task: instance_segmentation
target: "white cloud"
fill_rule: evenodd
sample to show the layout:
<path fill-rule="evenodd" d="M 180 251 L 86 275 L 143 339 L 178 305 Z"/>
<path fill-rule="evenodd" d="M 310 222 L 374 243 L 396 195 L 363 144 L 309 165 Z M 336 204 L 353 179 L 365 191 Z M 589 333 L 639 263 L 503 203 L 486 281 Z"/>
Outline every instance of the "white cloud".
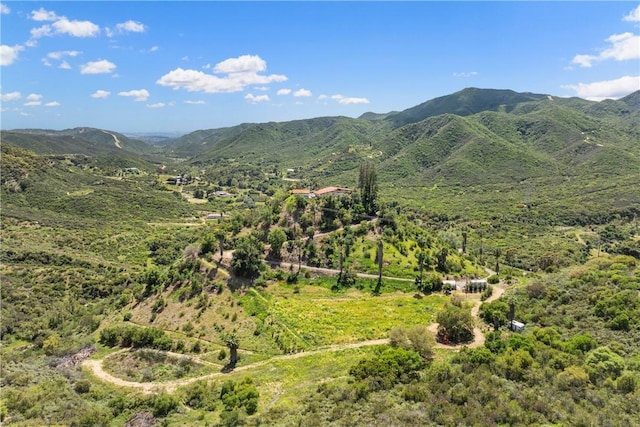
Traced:
<path fill-rule="evenodd" d="M 42 58 L 41 60 L 43 64 L 44 65 L 48 67 L 52 66 L 51 62 L 46 58 Z"/>
<path fill-rule="evenodd" d="M 588 83 L 579 83 L 576 85 L 568 85 L 563 87 L 574 91 L 576 95 L 582 98 L 594 101 L 600 101 L 604 99 L 616 99 L 627 95 L 635 91 L 640 90 L 640 76 L 625 76 L 618 79 Z"/>
<path fill-rule="evenodd" d="M 21 97 L 21 93 L 17 91 L 16 91 L 4 94 L 0 94 L 0 101 L 5 102 L 15 101 L 20 99 Z"/>
<path fill-rule="evenodd" d="M 115 64 L 109 61 L 105 60 L 96 61 L 87 63 L 81 66 L 81 74 L 107 74 L 112 72 L 116 68 Z"/>
<path fill-rule="evenodd" d="M 478 75 L 478 73 L 474 71 L 470 72 L 454 72 L 453 75 L 454 77 L 463 78 L 467 78 L 472 77 Z"/>
<path fill-rule="evenodd" d="M 159 50 L 159 47 L 158 46 L 154 46 L 150 48 L 149 52 L 155 52 Z"/>
<path fill-rule="evenodd" d="M 186 104 L 195 105 L 202 105 L 206 104 L 206 102 L 202 100 L 198 100 L 192 101 L 193 100 L 188 100 L 183 102 Z"/>
<path fill-rule="evenodd" d="M 230 58 L 215 65 L 213 72 L 222 76 L 219 76 L 196 70 L 179 68 L 171 71 L 160 78 L 156 83 L 162 86 L 171 87 L 175 89 L 184 89 L 190 92 L 218 93 L 223 92 L 236 92 L 244 90 L 247 86 L 268 84 L 274 82 L 280 82 L 288 80 L 286 76 L 274 74 L 270 75 L 259 74 L 266 70 L 266 62 L 258 56 L 243 55 L 237 58 Z"/>
<path fill-rule="evenodd" d="M 43 25 L 43 26 L 31 29 L 30 32 L 32 39 L 35 39 L 43 37 L 52 35 L 52 31 L 50 26 L 48 25 Z M 35 45 L 35 41 L 31 40 L 30 42 Z"/>
<path fill-rule="evenodd" d="M 105 30 L 108 37 L 112 37 L 117 34 L 124 34 L 133 32 L 137 33 L 141 33 L 146 31 L 145 25 L 136 21 L 130 20 L 123 23 L 117 24 L 114 30 L 107 28 Z"/>
<path fill-rule="evenodd" d="M 629 32 L 619 34 L 614 34 L 605 40 L 612 46 L 603 50 L 597 55 L 581 54 L 574 56 L 572 63 L 585 67 L 591 67 L 594 62 L 612 59 L 620 61 L 636 59 L 640 58 L 640 36 Z"/>
<path fill-rule="evenodd" d="M 49 102 L 45 104 L 45 107 L 56 107 L 62 105 L 59 102 L 55 101 L 53 102 Z"/>
<path fill-rule="evenodd" d="M 41 7 L 38 11 L 35 10 L 31 12 L 31 19 L 35 21 L 54 21 L 60 19 L 56 14 L 56 13 L 52 11 L 48 11 Z"/>
<path fill-rule="evenodd" d="M 338 101 L 338 103 L 347 105 L 356 104 L 367 104 L 371 102 L 366 98 L 349 97 L 345 97 L 339 94 L 338 94 L 336 95 L 331 96 L 331 98 Z"/>
<path fill-rule="evenodd" d="M 10 8 L 3 3 L 0 3 L 0 14 L 10 14 Z"/>
<path fill-rule="evenodd" d="M 157 102 L 159 103 L 151 104 L 147 104 L 147 107 L 150 108 L 162 108 L 168 105 L 162 102 Z"/>
<path fill-rule="evenodd" d="M 227 59 L 217 64 L 214 68 L 214 72 L 223 74 L 244 73 L 255 73 L 265 71 L 267 67 L 265 61 L 257 55 L 243 55 L 239 57 Z"/>
<path fill-rule="evenodd" d="M 73 50 L 74 51 L 57 51 L 51 52 L 47 54 L 47 57 L 53 59 L 61 59 L 66 56 L 75 57 L 81 54 L 82 54 L 82 52 Z"/>
<path fill-rule="evenodd" d="M 57 34 L 67 34 L 76 37 L 94 37 L 98 35 L 100 31 L 99 27 L 95 24 L 89 21 L 80 21 L 76 20 L 70 21 L 63 17 L 63 18 L 53 23 L 53 27 Z"/>
<path fill-rule="evenodd" d="M 329 98 L 330 97 L 324 94 L 322 94 L 318 96 L 318 100 L 325 100 Z"/>
<path fill-rule="evenodd" d="M 66 61 L 62 61 L 58 68 L 63 69 L 70 69 L 72 68 L 68 62 Z"/>
<path fill-rule="evenodd" d="M 636 22 L 640 22 L 640 6 L 638 6 L 622 19 L 625 21 Z"/>
<path fill-rule="evenodd" d="M 312 96 L 312 95 L 311 91 L 303 88 L 294 92 L 293 95 L 295 97 L 308 97 Z"/>
<path fill-rule="evenodd" d="M 70 20 L 64 16 L 58 16 L 54 11 L 48 11 L 43 8 L 31 12 L 31 19 L 35 21 L 51 21 L 53 24 L 46 24 L 40 27 L 31 29 L 31 36 L 35 39 L 46 36 L 51 36 L 59 34 L 64 34 L 76 37 L 96 37 L 100 32 L 100 27 L 92 22 L 88 21 Z"/>
<path fill-rule="evenodd" d="M 277 91 L 277 95 L 288 95 L 293 91 L 290 89 L 281 89 Z"/>
<path fill-rule="evenodd" d="M 29 107 L 39 106 L 43 103 L 40 101 L 30 101 L 25 103 L 22 105 Z"/>
<path fill-rule="evenodd" d="M 92 98 L 107 98 L 110 94 L 110 92 L 108 91 L 102 90 L 98 90 L 92 94 L 91 95 Z"/>
<path fill-rule="evenodd" d="M 254 96 L 254 95 L 250 93 L 244 96 L 244 98 L 248 101 L 254 104 L 256 103 L 263 102 L 267 102 L 270 100 L 268 95 L 262 95 Z"/>
<path fill-rule="evenodd" d="M 11 65 L 18 57 L 18 53 L 24 48 L 19 45 L 12 46 L 4 45 L 0 45 L 0 66 L 6 66 Z"/>
<path fill-rule="evenodd" d="M 119 92 L 118 94 L 119 96 L 130 97 L 134 97 L 134 100 L 140 102 L 146 101 L 149 97 L 150 96 L 149 92 L 145 89 L 142 89 L 138 90 L 134 90 Z"/>
<path fill-rule="evenodd" d="M 43 95 L 37 94 L 29 94 L 26 98 L 27 101 L 38 101 L 42 99 L 43 97 Z"/>

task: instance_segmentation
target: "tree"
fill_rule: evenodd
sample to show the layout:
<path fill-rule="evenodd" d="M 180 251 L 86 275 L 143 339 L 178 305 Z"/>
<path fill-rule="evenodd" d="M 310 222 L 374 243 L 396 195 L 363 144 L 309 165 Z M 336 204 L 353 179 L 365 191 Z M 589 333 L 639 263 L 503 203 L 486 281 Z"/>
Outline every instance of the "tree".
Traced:
<path fill-rule="evenodd" d="M 406 350 L 411 350 L 416 352 L 426 360 L 430 360 L 433 356 L 433 349 L 435 342 L 433 335 L 425 325 L 417 325 L 408 329 L 401 327 L 397 327 L 390 331 L 389 338 L 390 346 L 398 348 L 402 348 Z"/>
<path fill-rule="evenodd" d="M 437 335 L 440 341 L 454 343 L 452 344 L 471 342 L 473 338 L 474 321 L 469 310 L 463 307 L 459 307 L 448 303 L 443 310 L 437 314 L 438 330 Z"/>
<path fill-rule="evenodd" d="M 498 330 L 501 326 L 506 325 L 508 319 L 509 311 L 509 305 L 505 302 L 500 300 L 496 300 L 489 303 L 483 303 L 480 307 L 479 311 L 479 315 L 485 322 L 494 326 L 494 330 Z"/>
<path fill-rule="evenodd" d="M 280 253 L 283 245 L 287 238 L 286 234 L 283 229 L 278 228 L 269 232 L 268 239 L 269 243 L 271 246 L 271 253 L 278 258 L 280 258 Z"/>
<path fill-rule="evenodd" d="M 447 272 L 447 268 L 446 263 L 449 252 L 448 248 L 444 245 L 440 250 L 437 255 L 437 269 L 442 272 L 446 273 Z"/>
<path fill-rule="evenodd" d="M 224 229 L 220 229 L 215 232 L 216 239 L 217 237 L 220 253 L 220 257 L 222 261 L 224 250 L 224 245 L 227 238 L 227 234 L 225 230 Z"/>
<path fill-rule="evenodd" d="M 494 253 L 495 255 L 495 270 L 497 275 L 499 275 L 499 262 L 500 258 L 502 255 L 502 249 L 498 247 L 499 248 L 496 248 Z"/>
<path fill-rule="evenodd" d="M 263 266 L 262 261 L 262 257 L 264 249 L 264 245 L 253 235 L 245 236 L 238 239 L 235 250 L 234 249 L 231 265 L 235 273 L 243 277 L 250 278 L 255 278 L 259 273 Z"/>
<path fill-rule="evenodd" d="M 377 245 L 376 258 L 377 258 L 379 274 L 378 275 L 378 281 L 375 288 L 374 293 L 379 295 L 380 289 L 382 285 L 382 274 L 383 264 L 384 252 L 383 254 L 384 249 L 383 240 L 378 238 Z"/>
<path fill-rule="evenodd" d="M 377 173 L 374 164 L 368 161 L 360 164 L 358 186 L 360 192 L 362 204 L 367 214 L 374 215 L 377 209 L 377 194 L 378 190 L 377 181 Z"/>
<path fill-rule="evenodd" d="M 240 345 L 240 341 L 238 336 L 234 329 L 233 332 L 222 334 L 221 338 L 224 343 L 229 349 L 230 353 L 230 357 L 229 366 L 230 368 L 234 368 L 237 363 L 238 359 L 238 350 Z"/>

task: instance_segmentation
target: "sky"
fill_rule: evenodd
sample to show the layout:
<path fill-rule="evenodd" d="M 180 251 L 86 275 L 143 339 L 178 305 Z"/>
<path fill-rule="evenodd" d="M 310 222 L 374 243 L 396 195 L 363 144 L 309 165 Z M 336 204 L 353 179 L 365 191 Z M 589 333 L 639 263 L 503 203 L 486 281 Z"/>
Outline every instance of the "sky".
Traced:
<path fill-rule="evenodd" d="M 31 128 L 62 129 L 87 126 L 127 133 L 185 132 L 234 126 L 242 123 L 277 122 L 324 116 L 357 117 L 368 111 L 379 113 L 403 110 L 468 87 L 507 89 L 565 97 L 576 96 L 594 101 L 619 98 L 640 89 L 640 5 L 636 2 L 293 2 L 179 2 L 159 1 L 21 2 L 7 1 L 0 3 L 1 129 Z"/>

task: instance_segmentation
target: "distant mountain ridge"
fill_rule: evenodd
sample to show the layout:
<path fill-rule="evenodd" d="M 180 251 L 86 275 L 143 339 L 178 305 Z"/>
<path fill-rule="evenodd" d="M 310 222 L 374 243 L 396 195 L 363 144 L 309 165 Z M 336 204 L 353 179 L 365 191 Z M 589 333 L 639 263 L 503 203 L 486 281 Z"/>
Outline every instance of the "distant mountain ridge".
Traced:
<path fill-rule="evenodd" d="M 151 146 L 140 140 L 130 138 L 118 132 L 87 127 L 80 127 L 62 130 L 22 129 L 9 130 L 1 132 L 2 141 L 23 148 L 42 154 L 82 154 L 93 155 L 115 153 L 123 153 L 139 155 L 149 154 L 152 150 Z"/>
<path fill-rule="evenodd" d="M 82 153 L 92 155 L 126 155 L 128 159 L 156 156 L 160 151 L 185 167 L 215 170 L 220 165 L 249 165 L 263 171 L 294 169 L 305 184 L 356 186 L 358 166 L 366 159 L 375 163 L 382 189 L 405 199 L 412 197 L 418 205 L 435 195 L 435 189 L 441 189 L 438 195 L 450 205 L 457 199 L 457 209 L 464 209 L 468 194 L 484 194 L 494 201 L 498 193 L 521 194 L 522 183 L 535 183 L 540 193 L 549 196 L 562 194 L 568 206 L 576 207 L 589 201 L 592 193 L 598 201 L 590 207 L 597 212 L 603 199 L 612 207 L 640 206 L 640 190 L 632 184 L 640 174 L 640 90 L 618 100 L 593 101 L 503 90 L 468 88 L 447 96 L 434 99 L 402 111 L 383 114 L 365 113 L 360 118 L 324 117 L 283 122 L 247 123 L 225 128 L 200 130 L 181 136 L 162 148 L 154 147 L 116 132 L 90 128 L 79 128 L 62 131 L 38 130 L 2 131 L 2 142 L 41 153 Z"/>

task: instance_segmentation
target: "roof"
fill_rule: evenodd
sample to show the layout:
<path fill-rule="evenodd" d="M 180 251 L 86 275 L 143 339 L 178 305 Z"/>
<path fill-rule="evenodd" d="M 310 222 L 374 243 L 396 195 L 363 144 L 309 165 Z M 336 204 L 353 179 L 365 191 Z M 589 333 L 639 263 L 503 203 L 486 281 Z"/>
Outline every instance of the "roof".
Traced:
<path fill-rule="evenodd" d="M 350 190 L 349 188 L 330 186 L 332 187 L 327 187 L 314 191 L 315 194 L 319 195 L 336 192 L 349 192 Z"/>
<path fill-rule="evenodd" d="M 308 194 L 311 193 L 311 190 L 307 189 L 292 189 L 291 192 L 294 195 Z"/>

